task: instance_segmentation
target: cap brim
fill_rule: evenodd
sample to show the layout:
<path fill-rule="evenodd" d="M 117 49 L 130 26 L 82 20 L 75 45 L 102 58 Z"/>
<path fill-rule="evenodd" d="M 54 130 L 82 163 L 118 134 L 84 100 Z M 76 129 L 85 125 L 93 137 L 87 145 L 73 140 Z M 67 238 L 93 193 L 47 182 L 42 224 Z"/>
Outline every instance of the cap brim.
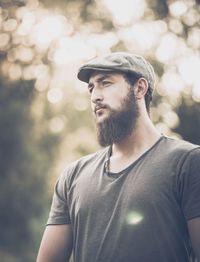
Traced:
<path fill-rule="evenodd" d="M 111 72 L 116 70 L 113 69 L 107 68 L 89 67 L 83 67 L 85 68 L 81 68 L 78 73 L 77 76 L 79 80 L 84 82 L 88 83 L 91 76 L 95 71 Z"/>

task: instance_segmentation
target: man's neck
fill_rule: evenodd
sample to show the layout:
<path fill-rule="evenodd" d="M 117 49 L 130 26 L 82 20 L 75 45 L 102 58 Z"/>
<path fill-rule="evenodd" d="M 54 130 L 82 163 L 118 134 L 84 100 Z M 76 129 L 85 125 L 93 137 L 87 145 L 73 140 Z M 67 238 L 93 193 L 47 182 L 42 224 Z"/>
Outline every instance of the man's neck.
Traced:
<path fill-rule="evenodd" d="M 138 122 L 135 129 L 133 130 L 132 134 L 119 143 L 113 144 L 112 147 L 112 154 L 110 158 L 110 166 L 111 172 L 118 172 L 122 170 L 128 166 L 136 160 L 155 144 L 161 136 L 161 135 L 155 128 L 149 118 L 149 120 L 147 121 L 138 121 Z M 141 125 L 139 124 L 142 123 Z"/>
<path fill-rule="evenodd" d="M 125 138 L 120 142 L 112 145 L 112 155 L 114 156 L 121 155 L 125 155 L 139 151 L 146 148 L 150 147 L 158 140 L 161 135 L 156 129 L 152 123 L 150 119 L 148 119 L 145 121 L 139 119 L 134 130 L 132 131 L 131 135 Z"/>

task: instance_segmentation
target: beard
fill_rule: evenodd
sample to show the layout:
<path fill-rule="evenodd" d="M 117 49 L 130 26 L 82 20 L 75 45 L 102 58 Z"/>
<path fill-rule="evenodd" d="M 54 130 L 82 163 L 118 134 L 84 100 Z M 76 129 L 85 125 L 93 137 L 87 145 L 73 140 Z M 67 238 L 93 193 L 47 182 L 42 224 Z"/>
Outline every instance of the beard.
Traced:
<path fill-rule="evenodd" d="M 110 115 L 105 120 L 101 122 L 96 124 L 97 130 L 97 135 L 99 144 L 104 147 L 107 146 L 111 145 L 114 143 L 118 143 L 120 142 L 126 138 L 131 135 L 136 125 L 137 120 L 139 116 L 139 114 L 138 105 L 136 100 L 135 95 L 132 89 L 131 88 L 126 97 L 122 102 L 121 108 L 118 110 L 114 110 L 110 108 Z M 108 106 L 107 107 L 109 110 Z"/>

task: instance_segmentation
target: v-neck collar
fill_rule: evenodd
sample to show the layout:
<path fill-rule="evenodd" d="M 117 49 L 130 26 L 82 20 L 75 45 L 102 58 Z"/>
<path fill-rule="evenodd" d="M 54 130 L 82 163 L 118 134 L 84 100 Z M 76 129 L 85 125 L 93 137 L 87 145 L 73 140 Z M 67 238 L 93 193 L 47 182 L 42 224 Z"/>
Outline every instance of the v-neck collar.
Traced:
<path fill-rule="evenodd" d="M 133 162 L 122 170 L 118 172 L 109 172 L 108 169 L 109 169 L 110 157 L 112 153 L 112 145 L 108 148 L 107 157 L 104 168 L 104 171 L 108 174 L 110 175 L 108 176 L 118 176 L 134 167 L 139 161 L 143 158 L 155 147 L 160 143 L 160 141 L 164 139 L 164 137 L 162 134 L 157 141 L 148 149 Z"/>

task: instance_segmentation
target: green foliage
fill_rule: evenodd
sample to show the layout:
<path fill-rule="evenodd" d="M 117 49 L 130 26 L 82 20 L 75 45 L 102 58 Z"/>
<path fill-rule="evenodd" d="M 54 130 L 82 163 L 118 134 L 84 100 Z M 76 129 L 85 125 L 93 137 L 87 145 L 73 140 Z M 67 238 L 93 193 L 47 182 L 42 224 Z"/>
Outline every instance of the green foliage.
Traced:
<path fill-rule="evenodd" d="M 199 133 L 200 127 L 200 102 L 198 102 L 194 103 L 191 96 L 187 97 L 183 95 L 182 100 L 180 105 L 177 109 L 177 114 L 179 118 L 180 124 L 173 130 L 178 133 L 182 136 L 182 138 L 193 143 L 200 145 L 200 131 Z"/>
<path fill-rule="evenodd" d="M 153 10 L 154 14 L 157 19 L 161 19 L 166 18 L 169 14 L 168 1 L 166 0 L 149 0 L 147 1 L 149 6 L 152 10 Z"/>
<path fill-rule="evenodd" d="M 53 137 L 51 136 L 52 141 L 50 141 L 50 134 L 45 134 L 49 141 L 44 141 L 41 145 L 41 141 L 38 141 L 34 132 L 34 120 L 31 113 L 31 104 L 34 100 L 36 94 L 33 81 L 27 82 L 20 81 L 16 83 L 0 82 L 0 128 L 1 132 L 0 141 L 0 160 L 1 158 L 0 173 L 1 180 L 0 187 L 0 231 L 1 233 L 0 248 L 5 254 L 12 254 L 16 260 L 19 259 L 26 261 L 30 261 L 30 255 L 36 248 L 33 237 L 31 224 L 34 219 L 41 219 L 41 214 L 43 214 L 44 206 L 48 204 L 47 195 L 43 193 L 47 191 L 45 179 L 47 179 L 48 167 L 49 162 L 52 161 L 52 156 L 44 161 L 44 157 L 47 153 L 46 146 L 50 147 L 50 145 L 55 146 Z"/>

